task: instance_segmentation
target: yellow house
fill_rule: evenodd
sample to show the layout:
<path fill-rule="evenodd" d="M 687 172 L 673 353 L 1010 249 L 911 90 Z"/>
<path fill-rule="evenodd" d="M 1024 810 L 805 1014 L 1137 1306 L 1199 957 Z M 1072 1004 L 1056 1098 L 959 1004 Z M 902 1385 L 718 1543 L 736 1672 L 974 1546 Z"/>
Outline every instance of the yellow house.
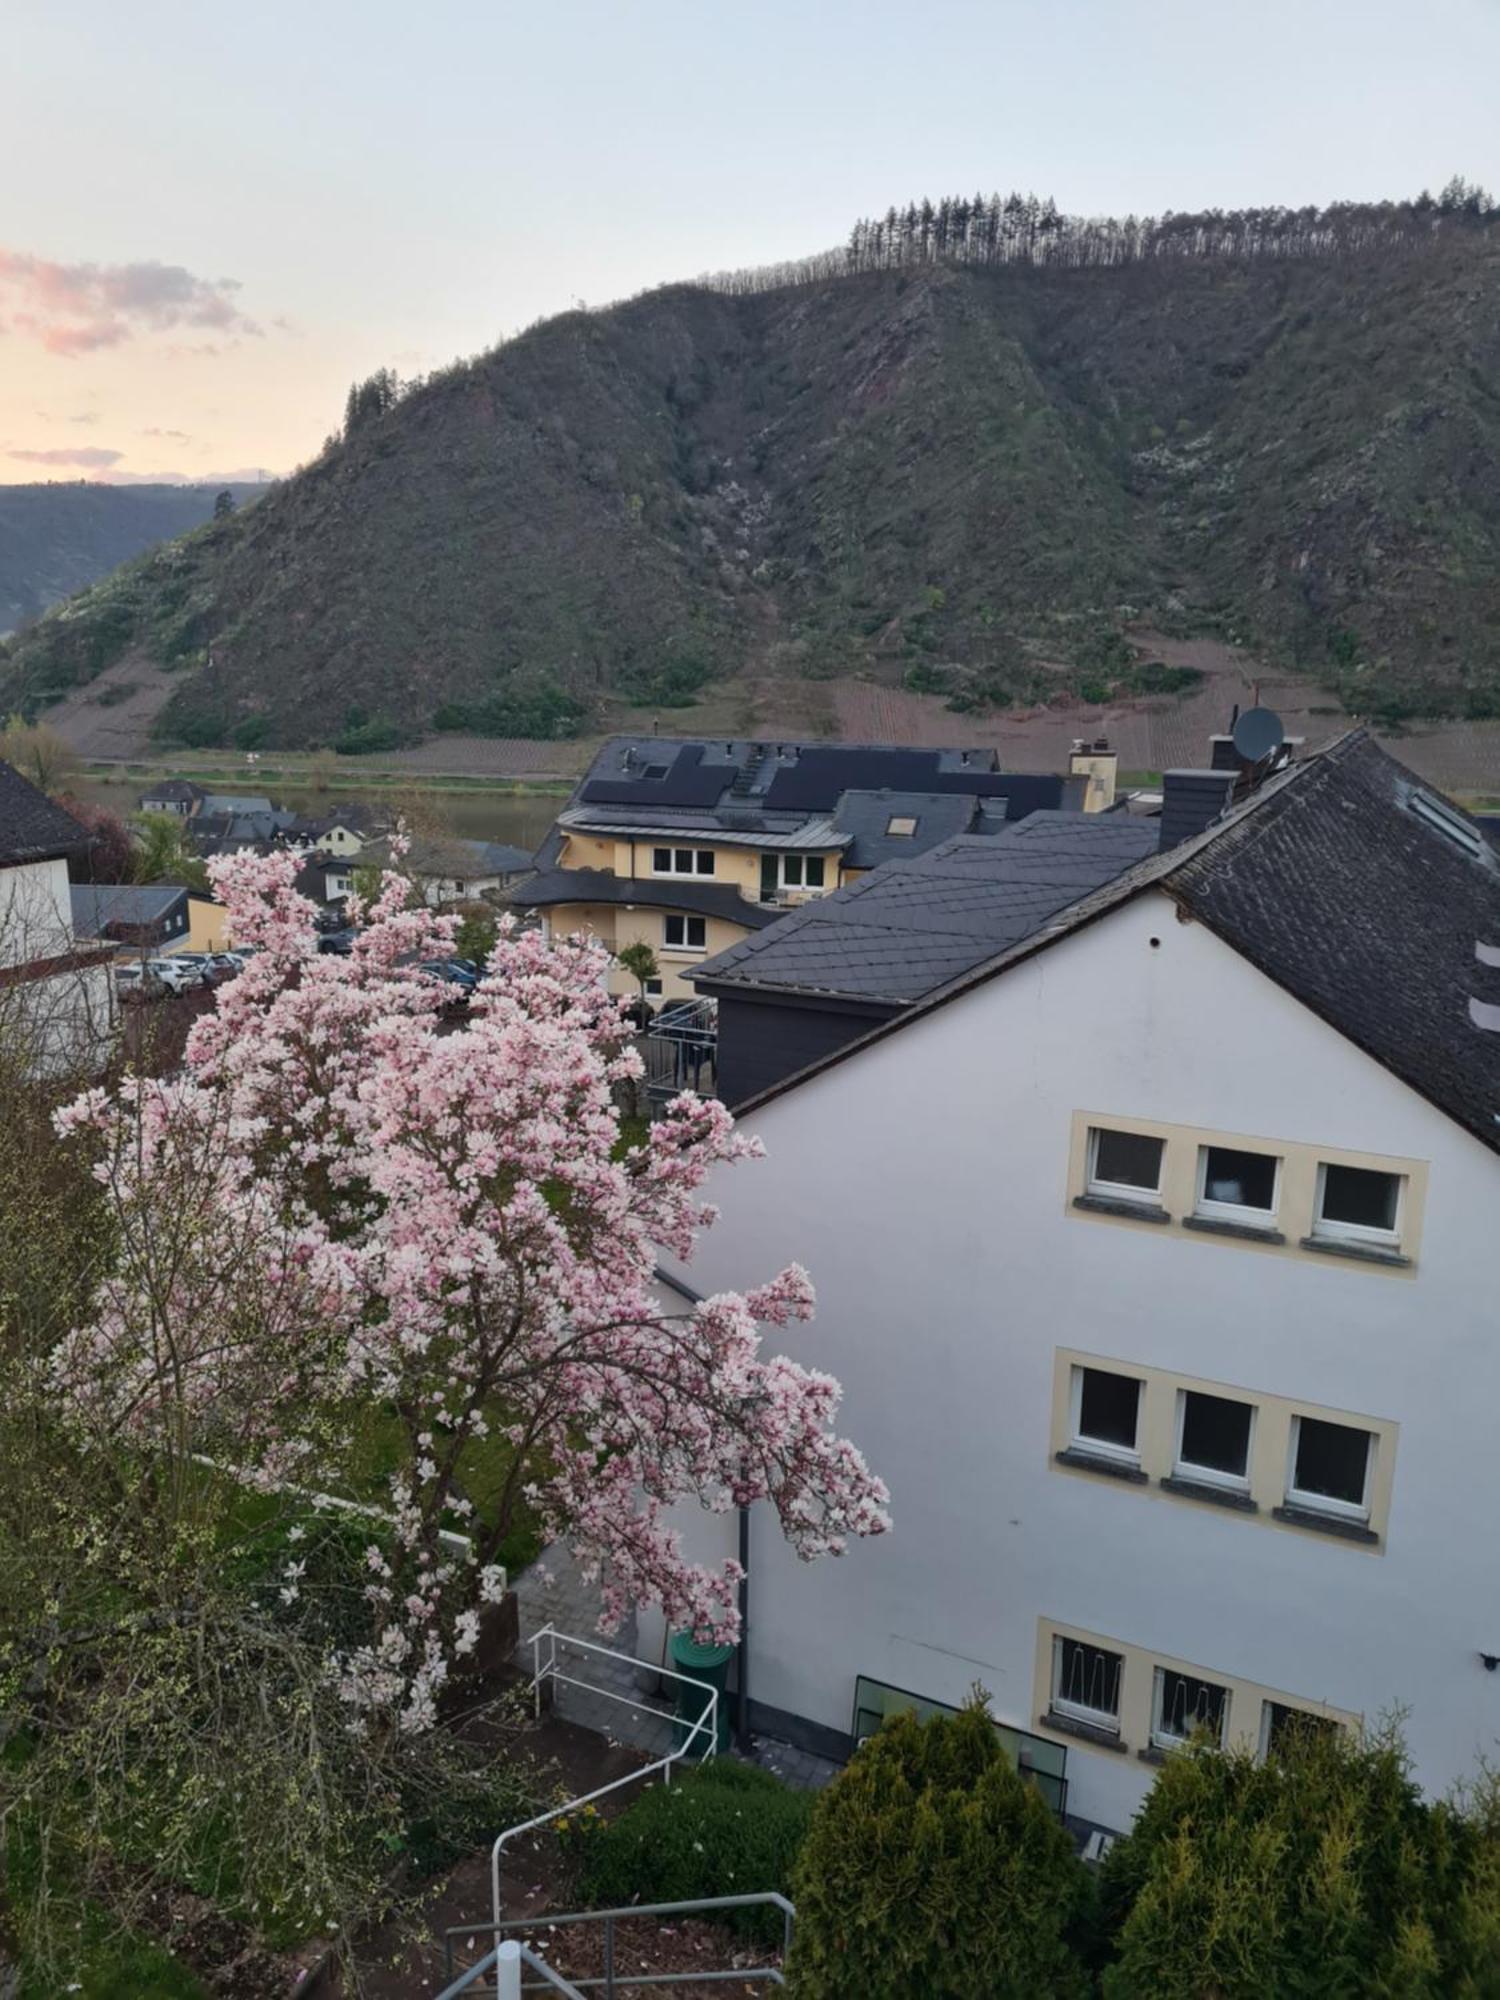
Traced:
<path fill-rule="evenodd" d="M 227 910 L 209 898 L 190 893 L 188 901 L 189 929 L 184 948 L 196 951 L 222 951 L 230 948 L 231 938 L 227 923 Z"/>
<path fill-rule="evenodd" d="M 692 999 L 695 967 L 809 900 L 826 896 L 886 861 L 910 858 L 953 836 L 995 831 L 1037 809 L 1081 809 L 1092 771 L 1064 777 L 1000 773 L 995 752 L 817 744 L 615 738 L 604 746 L 537 855 L 537 872 L 509 893 L 513 907 L 537 914 L 550 935 L 591 934 L 616 953 L 638 942 L 650 946 L 658 968 L 645 990 L 652 1000 Z M 612 992 L 634 997 L 635 978 L 617 965 L 608 977 Z"/>

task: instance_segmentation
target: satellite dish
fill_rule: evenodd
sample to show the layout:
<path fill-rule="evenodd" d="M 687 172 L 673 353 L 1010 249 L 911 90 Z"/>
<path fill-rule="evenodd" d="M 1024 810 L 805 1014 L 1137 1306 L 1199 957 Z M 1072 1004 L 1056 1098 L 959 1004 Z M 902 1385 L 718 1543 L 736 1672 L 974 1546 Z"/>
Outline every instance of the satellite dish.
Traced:
<path fill-rule="evenodd" d="M 1235 750 L 1242 762 L 1252 765 L 1257 764 L 1280 747 L 1284 739 L 1284 726 L 1279 716 L 1268 707 L 1254 707 L 1239 716 L 1233 727 L 1232 738 Z"/>

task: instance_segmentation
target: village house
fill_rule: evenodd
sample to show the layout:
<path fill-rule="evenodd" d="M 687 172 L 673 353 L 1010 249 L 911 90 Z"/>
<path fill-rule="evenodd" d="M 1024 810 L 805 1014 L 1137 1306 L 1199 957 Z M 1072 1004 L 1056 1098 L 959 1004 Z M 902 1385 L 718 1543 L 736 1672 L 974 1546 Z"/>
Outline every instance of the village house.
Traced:
<path fill-rule="evenodd" d="M 418 885 L 425 900 L 434 908 L 460 901 L 499 900 L 532 870 L 532 856 L 524 849 L 514 846 L 452 836 L 420 836 L 413 838 L 397 864 L 387 842 L 379 842 L 362 857 L 362 864 L 380 868 L 398 865 Z"/>
<path fill-rule="evenodd" d="M 719 1171 L 707 1191 L 722 1213 L 689 1267 L 663 1266 L 664 1297 L 677 1302 L 764 1280 L 770 1259 L 804 1262 L 818 1287 L 817 1319 L 774 1340 L 844 1384 L 840 1423 L 892 1487 L 893 1532 L 811 1569 L 751 1510 L 745 1687 L 756 1728 L 837 1757 L 894 1708 L 957 1705 L 975 1681 L 987 1688 L 1013 1754 L 1069 1816 L 1109 1830 L 1127 1827 L 1162 1757 L 1196 1730 L 1259 1755 L 1299 1716 L 1342 1727 L 1400 1710 L 1418 1781 L 1437 1793 L 1472 1775 L 1500 1736 L 1500 1628 L 1485 1481 L 1500 1383 L 1490 1251 L 1500 1192 L 1500 856 L 1471 821 L 1359 732 L 1269 775 L 1202 771 L 1171 788 L 1156 850 L 741 1106 L 742 1125 L 765 1140 L 766 1160 Z M 736 1516 L 692 1512 L 679 1522 L 694 1555 L 717 1561 L 739 1549 Z M 642 1653 L 656 1657 L 660 1622 L 641 1615 Z"/>
<path fill-rule="evenodd" d="M 80 938 L 104 940 L 151 952 L 188 949 L 191 926 L 189 888 L 176 884 L 73 884 L 69 889 L 74 933 Z"/>
<path fill-rule="evenodd" d="M 591 933 L 617 954 L 635 942 L 650 946 L 660 970 L 644 989 L 653 1000 L 691 1000 L 694 968 L 765 928 L 788 909 L 829 895 L 898 854 L 914 855 L 958 834 L 989 835 L 1039 809 L 1101 810 L 1114 800 L 1114 760 L 1106 745 L 1080 747 L 1068 776 L 1003 773 L 994 751 L 617 737 L 603 747 L 536 856 L 537 873 L 510 896 L 515 907 L 538 913 L 551 934 Z M 632 975 L 617 967 L 611 990 L 634 994 Z"/>
<path fill-rule="evenodd" d="M 109 968 L 113 947 L 82 939 L 74 932 L 67 861 L 88 846 L 87 830 L 6 763 L 0 761 L 0 1045 L 0 1057 L 40 1076 L 78 1066 L 91 1068 L 104 1060 L 116 1024 Z"/>

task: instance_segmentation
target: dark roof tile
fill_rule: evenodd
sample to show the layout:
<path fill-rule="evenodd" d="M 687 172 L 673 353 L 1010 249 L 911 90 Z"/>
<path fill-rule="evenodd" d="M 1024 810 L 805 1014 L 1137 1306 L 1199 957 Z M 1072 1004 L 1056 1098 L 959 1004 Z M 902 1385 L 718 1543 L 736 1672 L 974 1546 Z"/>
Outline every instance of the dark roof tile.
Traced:
<path fill-rule="evenodd" d="M 89 836 L 83 826 L 7 763 L 0 760 L 0 867 L 55 858 L 86 846 Z"/>

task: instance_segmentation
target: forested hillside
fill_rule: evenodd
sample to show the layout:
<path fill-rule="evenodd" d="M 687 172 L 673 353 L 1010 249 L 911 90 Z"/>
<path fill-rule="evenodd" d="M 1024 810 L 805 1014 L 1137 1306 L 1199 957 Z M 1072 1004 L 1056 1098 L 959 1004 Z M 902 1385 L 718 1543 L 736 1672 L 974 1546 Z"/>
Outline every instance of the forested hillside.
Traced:
<path fill-rule="evenodd" d="M 115 486 L 75 481 L 0 486 L 0 634 L 16 628 L 153 545 L 175 538 L 211 517 L 217 491 L 213 487 L 170 484 Z M 257 495 L 259 486 L 230 488 L 237 501 Z"/>
<path fill-rule="evenodd" d="M 584 724 L 604 693 L 685 701 L 706 678 L 772 657 L 779 671 L 822 676 L 872 668 L 968 706 L 1172 684 L 1123 642 L 1131 624 L 1233 636 L 1327 681 L 1357 713 L 1500 715 L 1500 218 L 1480 191 L 1456 183 L 1435 200 L 1335 209 L 1085 221 L 1022 197 L 925 203 L 857 225 L 845 250 L 769 273 L 733 274 L 546 323 L 500 349 L 408 388 L 384 374 L 352 391 L 343 429 L 316 461 L 253 507 L 143 558 L 44 619 L 0 656 L 0 704 L 33 706 L 132 654 L 173 667 L 182 678 L 159 726 L 180 741 L 384 747 L 437 728 L 559 735 Z"/>

